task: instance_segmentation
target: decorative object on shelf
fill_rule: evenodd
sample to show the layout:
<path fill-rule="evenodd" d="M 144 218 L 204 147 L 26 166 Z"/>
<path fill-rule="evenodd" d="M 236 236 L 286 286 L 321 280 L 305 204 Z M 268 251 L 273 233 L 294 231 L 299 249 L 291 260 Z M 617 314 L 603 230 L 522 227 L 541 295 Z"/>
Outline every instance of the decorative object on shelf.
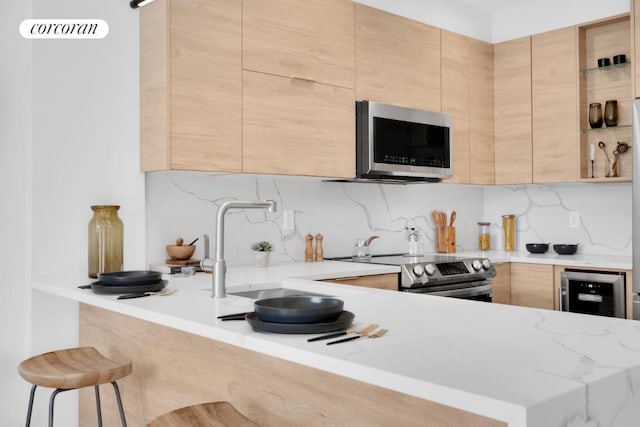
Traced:
<path fill-rule="evenodd" d="M 603 123 L 602 108 L 601 103 L 591 103 L 589 109 L 589 123 L 591 128 L 601 128 Z"/>
<path fill-rule="evenodd" d="M 255 263 L 256 267 L 266 268 L 269 263 L 270 254 L 272 250 L 272 246 L 270 242 L 266 241 L 260 241 L 253 244 L 250 248 L 253 250 Z"/>
<path fill-rule="evenodd" d="M 478 222 L 479 229 L 478 240 L 478 250 L 489 250 L 491 245 L 490 244 L 491 239 L 490 232 L 490 222 Z"/>
<path fill-rule="evenodd" d="M 617 100 L 607 100 L 605 104 L 604 121 L 607 127 L 613 127 L 617 126 L 618 115 Z"/>
<path fill-rule="evenodd" d="M 595 178 L 594 172 L 595 158 L 595 147 L 594 143 L 590 143 L 589 146 L 589 150 L 590 170 L 590 176 L 591 178 Z"/>
<path fill-rule="evenodd" d="M 616 65 L 622 64 L 626 63 L 626 55 L 622 54 L 618 54 L 620 55 L 615 55 L 613 58 L 613 64 Z"/>
<path fill-rule="evenodd" d="M 314 260 L 314 256 L 312 244 L 313 240 L 313 236 L 311 234 L 307 234 L 305 237 L 306 244 L 305 253 L 305 262 L 313 262 Z"/>
<path fill-rule="evenodd" d="M 502 215 L 504 235 L 504 251 L 515 251 L 515 215 L 512 214 Z"/>
<path fill-rule="evenodd" d="M 627 152 L 631 146 L 625 142 L 617 142 L 617 146 L 613 151 L 611 156 L 607 153 L 606 148 L 606 144 L 601 141 L 598 144 L 599 148 L 601 148 L 605 155 L 606 159 L 606 163 L 605 176 L 609 178 L 614 177 L 620 177 L 619 162 L 619 158 L 620 154 Z"/>
<path fill-rule="evenodd" d="M 91 208 L 93 212 L 93 216 L 88 225 L 88 271 L 89 277 L 97 278 L 99 273 L 104 273 L 122 271 L 123 267 L 123 224 L 118 215 L 119 205 L 93 205 Z"/>
<path fill-rule="evenodd" d="M 321 262 L 324 260 L 322 242 L 323 238 L 322 234 L 319 233 L 315 235 L 316 248 L 315 246 L 315 261 L 317 262 Z"/>
<path fill-rule="evenodd" d="M 610 58 L 600 58 L 597 60 L 598 66 L 599 67 L 605 67 L 610 65 Z"/>

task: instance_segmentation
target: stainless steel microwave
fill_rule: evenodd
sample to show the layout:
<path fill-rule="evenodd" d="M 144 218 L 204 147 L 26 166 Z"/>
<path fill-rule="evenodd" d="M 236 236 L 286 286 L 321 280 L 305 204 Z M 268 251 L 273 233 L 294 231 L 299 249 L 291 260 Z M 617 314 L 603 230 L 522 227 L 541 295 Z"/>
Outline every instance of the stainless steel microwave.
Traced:
<path fill-rule="evenodd" d="M 453 176 L 452 140 L 453 142 L 451 114 L 426 111 L 367 101 L 356 101 L 356 170 L 358 178 L 437 181 Z"/>

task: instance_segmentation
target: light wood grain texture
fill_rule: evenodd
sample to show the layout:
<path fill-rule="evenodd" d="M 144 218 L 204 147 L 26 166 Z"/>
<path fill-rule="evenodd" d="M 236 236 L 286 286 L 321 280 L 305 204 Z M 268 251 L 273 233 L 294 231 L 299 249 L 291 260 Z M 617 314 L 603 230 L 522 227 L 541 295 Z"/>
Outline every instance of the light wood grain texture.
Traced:
<path fill-rule="evenodd" d="M 326 85 L 299 79 L 294 79 L 247 71 L 243 71 L 243 172 L 257 173 L 349 178 L 355 177 L 355 146 L 354 141 L 355 129 L 354 110 L 355 102 L 353 90 Z"/>
<path fill-rule="evenodd" d="M 258 425 L 240 413 L 229 402 L 210 402 L 177 409 L 161 416 L 155 419 L 146 426 L 148 427 L 253 427 L 258 427 Z"/>
<path fill-rule="evenodd" d="M 170 143 L 169 82 L 169 0 L 158 0 L 140 10 L 140 163 L 141 171 L 165 170 L 169 168 Z"/>
<path fill-rule="evenodd" d="M 368 100 L 433 111 L 441 111 L 440 66 L 440 29 L 356 3 L 356 99 L 361 100 Z"/>
<path fill-rule="evenodd" d="M 634 78 L 633 81 L 633 93 L 635 94 L 635 98 L 640 98 L 640 0 L 633 0 L 631 3 L 631 44 L 633 53 L 632 62 L 632 70 Z"/>
<path fill-rule="evenodd" d="M 324 282 L 366 287 L 398 291 L 399 287 L 399 275 L 394 273 L 392 274 L 385 274 L 351 277 L 329 279 L 321 280 Z"/>
<path fill-rule="evenodd" d="M 532 112 L 533 146 L 533 182 L 568 182 L 577 181 L 579 176 L 579 163 L 578 150 L 579 146 L 578 85 L 578 32 L 576 27 L 569 27 L 532 36 Z"/>
<path fill-rule="evenodd" d="M 171 5 L 171 169 L 241 171 L 241 3 L 235 0 L 196 0 L 186 1 L 174 0 Z"/>
<path fill-rule="evenodd" d="M 99 342 L 102 348 L 129 354 L 135 365 L 134 373 L 120 382 L 127 418 L 131 425 L 140 426 L 169 411 L 201 402 L 228 401 L 241 413 L 263 426 L 299 426 L 302 420 L 306 426 L 422 426 L 427 421 L 431 427 L 451 427 L 468 426 L 481 427 L 506 426 L 506 424 L 428 401 L 237 347 L 83 304 L 80 304 L 80 341 L 84 344 Z M 94 407 L 91 393 L 81 393 L 80 425 L 95 425 Z M 105 425 L 117 425 L 117 414 L 104 399 Z"/>
<path fill-rule="evenodd" d="M 633 272 L 630 270 L 621 270 L 625 275 L 625 297 L 626 319 L 633 319 Z M 567 269 L 575 269 L 576 267 L 572 266 L 554 265 L 554 295 L 555 299 L 554 310 L 560 310 L 559 291 L 561 284 L 561 273 Z M 589 267 L 581 270 L 598 272 L 601 271 L 616 271 L 611 269 Z"/>
<path fill-rule="evenodd" d="M 492 44 L 470 38 L 469 42 L 470 88 L 470 109 L 469 114 L 470 136 L 469 154 L 470 182 L 474 184 L 494 184 L 495 180 L 495 113 L 494 90 L 494 49 Z"/>
<path fill-rule="evenodd" d="M 354 3 L 349 0 L 310 0 L 302 2 L 295 0 L 244 0 L 242 4 L 243 12 L 242 22 L 243 34 L 243 69 L 268 73 L 289 77 L 296 77 L 348 88 L 355 89 L 355 46 Z"/>
<path fill-rule="evenodd" d="M 619 53 L 627 55 L 628 66 L 592 70 L 581 77 L 580 94 L 580 128 L 589 130 L 588 113 L 589 103 L 600 102 L 604 113 L 606 100 L 614 99 L 618 101 L 618 125 L 630 125 L 632 118 L 632 87 L 633 83 L 632 50 L 630 45 L 624 41 L 631 39 L 630 19 L 627 15 L 589 24 L 580 28 L 580 69 L 596 67 L 598 58 L 612 58 Z M 586 132 L 581 135 L 580 156 L 580 176 L 584 179 L 589 178 L 589 144 L 595 144 L 596 150 L 594 173 L 596 179 L 605 179 L 607 168 L 606 158 L 603 152 L 596 147 L 600 140 L 607 144 L 607 150 L 610 156 L 618 141 L 631 141 L 631 128 L 606 127 L 603 123 L 602 129 Z M 619 157 L 619 171 L 622 179 L 630 180 L 632 176 L 632 156 L 628 153 Z"/>
<path fill-rule="evenodd" d="M 473 72 L 470 68 L 469 37 L 443 30 L 441 30 L 441 71 L 442 111 L 452 115 L 453 123 L 453 176 L 445 181 L 452 183 L 470 183 L 470 76 Z"/>
<path fill-rule="evenodd" d="M 519 184 L 532 182 L 532 155 L 531 68 L 531 41 L 529 36 L 494 45 L 495 124 L 495 184 Z"/>
<path fill-rule="evenodd" d="M 510 291 L 511 293 L 510 282 L 510 263 L 499 263 L 493 265 L 496 270 L 496 277 L 492 281 L 492 303 L 510 304 L 511 300 Z"/>
<path fill-rule="evenodd" d="M 511 263 L 510 269 L 511 295 L 511 299 L 510 303 L 514 305 L 547 309 L 554 310 L 554 269 L 553 265 L 518 263 Z"/>
<path fill-rule="evenodd" d="M 91 346 L 52 351 L 34 356 L 22 362 L 18 367 L 19 374 L 27 381 L 35 385 L 51 388 L 72 389 L 103 384 L 119 380 L 132 372 L 132 362 L 119 362 L 108 359 Z"/>

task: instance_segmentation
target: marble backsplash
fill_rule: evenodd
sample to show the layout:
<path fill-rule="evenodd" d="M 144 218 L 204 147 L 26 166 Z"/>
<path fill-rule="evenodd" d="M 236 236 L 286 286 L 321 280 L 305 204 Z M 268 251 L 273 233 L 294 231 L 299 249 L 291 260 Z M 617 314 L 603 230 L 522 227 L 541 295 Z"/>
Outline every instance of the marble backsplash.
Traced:
<path fill-rule="evenodd" d="M 207 233 L 211 239 L 211 255 L 214 248 L 215 218 L 218 207 L 227 200 L 277 200 L 279 210 L 274 213 L 254 209 L 228 211 L 225 220 L 225 258 L 229 264 L 248 264 L 253 262 L 250 247 L 254 241 L 267 240 L 273 243 L 272 262 L 304 260 L 305 234 L 322 233 L 325 257 L 351 256 L 354 239 L 376 235 L 380 236 L 371 246 L 372 253 L 401 253 L 407 251 L 405 227 L 415 227 L 422 232 L 425 252 L 435 252 L 435 227 L 431 215 L 432 210 L 456 211 L 457 251 L 475 250 L 477 246 L 478 221 L 491 221 L 492 248 L 502 249 L 502 234 L 501 215 L 509 213 L 517 214 L 517 248 L 523 250 L 525 242 L 579 243 L 582 253 L 631 255 L 631 183 L 506 186 L 483 186 L 440 184 L 412 184 L 406 185 L 330 182 L 315 178 L 254 175 L 230 175 L 172 171 L 146 173 L 147 262 L 160 262 L 166 258 L 165 246 L 181 236 L 187 243 L 199 236 L 195 257 L 199 259 L 204 255 L 202 234 Z M 295 211 L 295 231 L 283 231 L 283 210 Z M 580 212 L 579 228 L 569 228 L 569 211 Z"/>

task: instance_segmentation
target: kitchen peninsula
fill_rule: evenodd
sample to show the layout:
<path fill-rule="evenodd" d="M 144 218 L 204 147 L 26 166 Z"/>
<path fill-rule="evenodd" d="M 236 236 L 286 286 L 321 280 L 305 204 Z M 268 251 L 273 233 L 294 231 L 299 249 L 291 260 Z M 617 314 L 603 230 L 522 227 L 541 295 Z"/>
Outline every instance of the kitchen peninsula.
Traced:
<path fill-rule="evenodd" d="M 80 302 L 80 344 L 94 345 L 114 357 L 133 359 L 135 372 L 122 383 L 125 406 L 131 425 L 143 425 L 161 412 L 205 400 L 228 400 L 249 417 L 264 425 L 404 425 L 545 427 L 562 426 L 636 426 L 640 413 L 640 325 L 632 321 L 332 284 L 318 281 L 331 278 L 396 272 L 395 267 L 353 264 L 327 261 L 323 263 L 280 263 L 266 269 L 230 266 L 228 272 L 229 290 L 280 286 L 337 296 L 345 302 L 345 309 L 355 314 L 354 327 L 375 323 L 391 331 L 381 339 L 361 340 L 334 346 L 307 342 L 308 335 L 280 335 L 253 331 L 245 321 L 223 322 L 216 319 L 219 315 L 252 310 L 253 300 L 232 295 L 222 300 L 210 299 L 211 275 L 199 274 L 191 278 L 171 278 L 168 287 L 179 290 L 175 295 L 118 301 L 115 297 L 78 289 L 69 278 L 35 283 L 36 290 Z M 81 424 L 88 423 L 93 411 L 90 394 L 81 396 Z"/>

